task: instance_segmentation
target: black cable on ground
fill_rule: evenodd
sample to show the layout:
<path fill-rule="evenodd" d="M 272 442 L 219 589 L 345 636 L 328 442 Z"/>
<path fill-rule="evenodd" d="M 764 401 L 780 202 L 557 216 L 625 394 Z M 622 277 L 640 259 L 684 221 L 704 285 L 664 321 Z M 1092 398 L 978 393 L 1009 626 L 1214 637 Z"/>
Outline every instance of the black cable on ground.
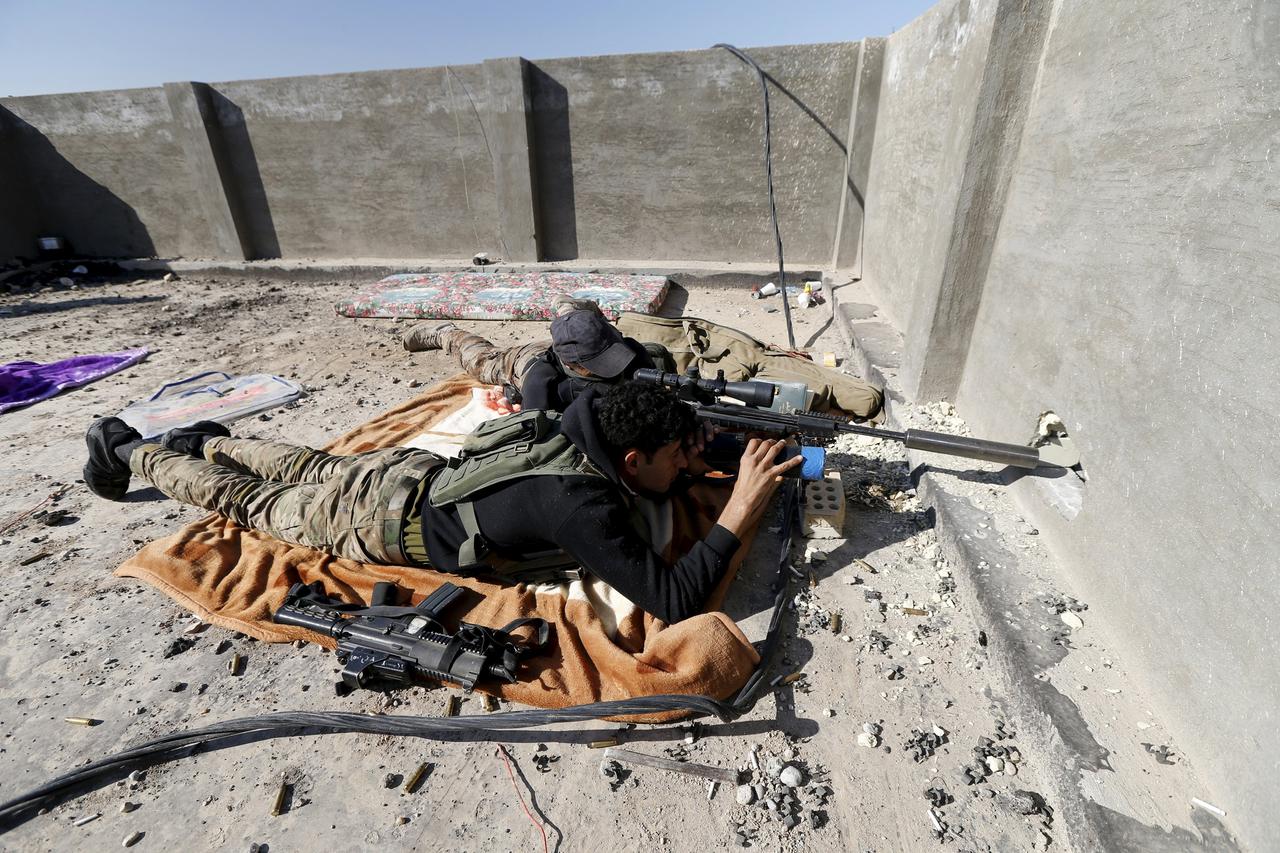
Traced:
<path fill-rule="evenodd" d="M 320 734 L 356 733 L 433 738 L 462 732 L 498 740 L 506 732 L 544 725 L 672 712 L 685 712 L 694 717 L 714 716 L 727 722 L 751 710 L 757 700 L 766 669 L 779 640 L 781 617 L 786 604 L 792 539 L 799 522 L 800 481 L 789 479 L 784 487 L 782 540 L 774 589 L 775 596 L 768 632 L 762 646 L 760 663 L 734 698 L 727 702 L 705 696 L 672 694 L 585 704 L 558 709 L 539 709 L 453 717 L 403 717 L 330 711 L 312 712 L 285 712 L 235 719 L 197 729 L 172 733 L 79 767 L 0 805 L 0 831 L 11 829 L 39 812 L 68 798 L 79 788 L 129 770 L 145 768 L 187 756 L 202 748 L 229 745 L 248 736 L 262 738 Z"/>
<path fill-rule="evenodd" d="M 750 56 L 734 46 L 724 43 L 717 43 L 713 48 L 723 48 L 756 71 L 762 89 L 764 120 L 764 154 L 770 214 L 774 233 L 778 260 L 779 274 L 778 286 L 781 294 L 789 346 L 793 351 L 796 347 L 787 292 L 783 256 L 783 248 L 777 216 L 771 157 L 771 116 L 768 85 L 766 73 Z"/>

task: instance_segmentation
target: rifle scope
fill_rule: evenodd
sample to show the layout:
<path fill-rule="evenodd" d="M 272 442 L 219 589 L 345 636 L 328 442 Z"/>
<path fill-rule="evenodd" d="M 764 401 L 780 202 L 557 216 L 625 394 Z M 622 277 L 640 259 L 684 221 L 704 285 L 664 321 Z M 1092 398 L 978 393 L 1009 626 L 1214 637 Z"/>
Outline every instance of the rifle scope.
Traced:
<path fill-rule="evenodd" d="M 684 397 L 707 395 L 714 397 L 729 397 L 750 406 L 767 408 L 772 404 L 777 390 L 776 386 L 768 382 L 752 381 L 728 381 L 724 379 L 723 372 L 719 370 L 715 379 L 703 379 L 694 372 L 691 376 L 665 372 L 655 369 L 641 368 L 634 373 L 634 379 L 674 388 Z"/>

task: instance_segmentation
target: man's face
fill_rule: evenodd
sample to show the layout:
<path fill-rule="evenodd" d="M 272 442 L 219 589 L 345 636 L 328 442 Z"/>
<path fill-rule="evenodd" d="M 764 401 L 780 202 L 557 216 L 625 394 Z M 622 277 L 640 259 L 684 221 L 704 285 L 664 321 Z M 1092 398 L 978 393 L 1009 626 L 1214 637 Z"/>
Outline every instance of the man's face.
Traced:
<path fill-rule="evenodd" d="M 659 448 L 650 456 L 636 449 L 629 450 L 624 457 L 624 472 L 629 485 L 639 493 L 655 496 L 662 496 L 668 493 L 679 475 L 689 464 L 686 452 L 686 442 L 681 438 Z"/>

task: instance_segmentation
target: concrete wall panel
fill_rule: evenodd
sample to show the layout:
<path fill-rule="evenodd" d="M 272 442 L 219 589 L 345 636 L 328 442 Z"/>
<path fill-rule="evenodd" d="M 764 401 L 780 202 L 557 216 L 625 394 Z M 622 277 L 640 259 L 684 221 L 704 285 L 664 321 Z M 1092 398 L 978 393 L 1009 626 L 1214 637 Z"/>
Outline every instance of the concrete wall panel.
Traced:
<path fill-rule="evenodd" d="M 32 258 L 35 254 L 36 222 L 35 200 L 22 158 L 19 124 L 6 110 L 0 107 L 0 265 L 16 257 Z"/>
<path fill-rule="evenodd" d="M 11 135 L 34 197 L 31 226 L 38 232 L 64 236 L 78 253 L 102 256 L 201 255 L 205 253 L 207 227 L 196 205 L 189 204 L 190 185 L 163 90 L 155 88 L 1 99 L 0 105 L 15 128 Z"/>
<path fill-rule="evenodd" d="M 533 97 L 538 178 L 551 257 L 768 261 L 775 257 L 763 163 L 761 92 L 755 72 L 725 50 L 560 59 L 536 62 Z M 775 189 L 786 258 L 797 264 L 826 264 L 832 254 L 858 45 L 846 43 L 752 49 L 747 52 L 818 117 L 813 119 L 777 88 L 771 90 Z"/>
<path fill-rule="evenodd" d="M 928 335 L 932 313 L 924 308 L 936 299 L 955 214 L 996 5 L 995 0 L 945 0 L 888 39 L 882 72 L 873 159 L 867 185 L 862 279 L 907 339 Z"/>
<path fill-rule="evenodd" d="M 831 262 L 832 268 L 847 269 L 858 266 L 862 245 L 864 216 L 868 181 L 872 159 L 886 40 L 882 38 L 868 38 L 860 42 L 860 53 L 851 107 L 850 127 L 847 136 L 848 154 L 843 179 L 843 206 L 840 211 L 838 233 Z"/>
<path fill-rule="evenodd" d="M 473 65 L 211 84 L 233 171 L 240 189 L 257 255 L 292 257 L 463 257 L 483 250 L 502 257 L 490 155 L 480 116 L 486 115 L 488 98 L 482 67 Z"/>
<path fill-rule="evenodd" d="M 1075 433 L 1090 475 L 1081 514 L 1067 523 L 1025 489 L 1021 498 L 1070 567 L 1090 608 L 1090 626 L 1108 630 L 1137 655 L 1176 741 L 1212 788 L 1205 797 L 1223 806 L 1255 850 L 1280 846 L 1269 795 L 1280 768 L 1280 744 L 1270 733 L 1276 723 L 1280 673 L 1273 660 L 1280 592 L 1275 583 L 1280 469 L 1274 412 L 1280 407 L 1277 276 L 1280 265 L 1280 172 L 1275 161 L 1280 142 L 1280 15 L 1268 0 L 1199 5 L 1164 0 L 1121 6 L 1094 1 L 1061 4 L 1050 27 L 1037 87 L 993 257 L 957 403 L 978 433 L 1008 440 L 1025 439 L 1042 409 L 1056 409 Z"/>

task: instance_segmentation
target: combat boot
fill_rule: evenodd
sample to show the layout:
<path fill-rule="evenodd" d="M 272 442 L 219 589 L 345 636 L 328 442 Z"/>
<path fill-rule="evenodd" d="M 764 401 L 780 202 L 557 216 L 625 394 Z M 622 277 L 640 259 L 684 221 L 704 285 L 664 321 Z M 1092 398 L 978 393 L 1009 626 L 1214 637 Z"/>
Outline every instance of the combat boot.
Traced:
<path fill-rule="evenodd" d="M 114 501 L 122 500 L 127 492 L 131 474 L 129 466 L 117 451 L 142 441 L 142 435 L 118 417 L 106 417 L 95 421 L 87 431 L 86 436 L 89 458 L 82 471 L 84 482 L 95 495 Z"/>
<path fill-rule="evenodd" d="M 583 310 L 592 311 L 597 314 L 603 314 L 596 300 L 571 297 L 567 294 L 562 293 L 554 296 L 551 301 L 551 307 L 553 316 L 558 318 L 574 311 Z"/>
<path fill-rule="evenodd" d="M 205 442 L 214 437 L 230 437 L 230 430 L 221 423 L 206 420 L 197 422 L 191 426 L 176 428 L 168 431 L 160 441 L 166 449 L 203 459 L 203 449 Z"/>

